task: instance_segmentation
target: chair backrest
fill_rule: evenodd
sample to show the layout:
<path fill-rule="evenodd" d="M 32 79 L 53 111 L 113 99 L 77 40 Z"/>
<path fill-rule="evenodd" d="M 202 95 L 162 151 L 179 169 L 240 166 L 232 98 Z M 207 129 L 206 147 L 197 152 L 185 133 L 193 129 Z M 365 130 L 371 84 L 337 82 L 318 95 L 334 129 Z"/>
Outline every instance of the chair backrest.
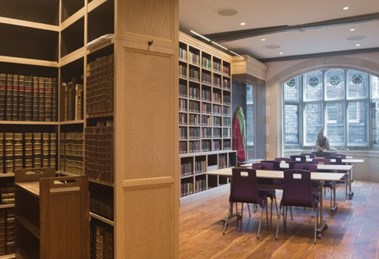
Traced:
<path fill-rule="evenodd" d="M 306 160 L 306 156 L 304 155 L 291 155 L 290 157 L 292 161 L 300 161 L 305 162 Z"/>
<path fill-rule="evenodd" d="M 274 169 L 274 165 L 273 163 L 265 162 L 258 162 L 260 163 L 256 163 L 252 164 L 252 169 L 270 170 L 273 170 Z"/>
<path fill-rule="evenodd" d="M 315 154 L 311 152 L 302 152 L 301 155 L 309 158 L 315 158 Z"/>
<path fill-rule="evenodd" d="M 283 188 L 283 193 L 281 202 L 283 205 L 296 206 L 313 207 L 313 203 L 312 184 L 310 170 L 290 169 L 284 171 Z"/>
<path fill-rule="evenodd" d="M 287 163 L 294 160 L 290 159 L 292 158 L 286 157 L 277 157 L 276 156 L 275 161 L 283 162 L 281 161 L 286 162 L 287 162 Z"/>
<path fill-rule="evenodd" d="M 280 161 L 272 160 L 263 160 L 259 162 L 264 163 L 271 163 L 273 166 L 273 170 L 281 170 L 280 165 Z"/>
<path fill-rule="evenodd" d="M 232 168 L 232 178 L 231 180 L 229 201 L 232 202 L 257 203 L 259 203 L 257 187 L 256 171 L 252 169 L 248 168 Z"/>
<path fill-rule="evenodd" d="M 312 158 L 312 163 L 315 164 L 330 164 L 331 162 L 332 161 L 328 158 L 314 158 L 313 160 Z"/>
<path fill-rule="evenodd" d="M 331 164 L 343 164 L 342 162 L 342 158 L 338 156 L 329 156 L 328 159 L 329 159 Z"/>
<path fill-rule="evenodd" d="M 317 164 L 307 163 L 296 163 L 294 167 L 294 169 L 307 170 L 311 172 L 317 172 Z"/>

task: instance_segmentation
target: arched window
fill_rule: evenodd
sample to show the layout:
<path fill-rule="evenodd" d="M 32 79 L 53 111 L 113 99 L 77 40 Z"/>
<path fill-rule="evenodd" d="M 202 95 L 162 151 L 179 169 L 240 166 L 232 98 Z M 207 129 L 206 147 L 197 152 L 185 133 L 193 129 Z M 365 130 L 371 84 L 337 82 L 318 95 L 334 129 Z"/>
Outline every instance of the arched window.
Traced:
<path fill-rule="evenodd" d="M 365 149 L 372 148 L 379 144 L 379 77 L 358 70 L 339 68 L 331 68 L 312 71 L 295 77 L 283 83 L 283 107 L 284 114 L 283 118 L 284 130 L 284 145 L 286 149 L 297 148 L 313 148 L 316 142 L 316 138 L 319 131 L 324 127 L 324 132 L 329 139 L 330 145 L 338 149 L 348 149 L 346 148 Z"/>

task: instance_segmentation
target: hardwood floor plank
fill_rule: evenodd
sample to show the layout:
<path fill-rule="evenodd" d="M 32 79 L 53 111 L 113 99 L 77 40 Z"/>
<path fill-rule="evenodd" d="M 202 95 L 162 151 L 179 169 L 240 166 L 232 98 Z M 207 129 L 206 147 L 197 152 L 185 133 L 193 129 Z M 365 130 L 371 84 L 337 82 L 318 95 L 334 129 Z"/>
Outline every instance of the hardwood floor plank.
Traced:
<path fill-rule="evenodd" d="M 180 258 L 283 258 L 379 258 L 379 204 L 377 200 L 379 193 L 379 183 L 359 181 L 353 181 L 354 196 L 352 200 L 344 200 L 345 192 L 343 184 L 339 186 L 337 192 L 337 201 L 338 209 L 333 216 L 329 214 L 329 193 L 326 194 L 323 211 L 325 220 L 329 228 L 323 232 L 322 238 L 317 240 L 317 244 L 313 244 L 313 228 L 314 220 L 311 210 L 300 208 L 293 208 L 294 221 L 288 216 L 287 228 L 285 231 L 281 222 L 278 240 L 275 240 L 277 218 L 274 210 L 273 227 L 268 230 L 265 215 L 262 221 L 260 239 L 256 239 L 258 223 L 261 212 L 259 208 L 250 218 L 245 206 L 242 224 L 236 228 L 236 220 L 231 220 L 225 234 L 222 234 L 223 228 L 222 220 L 227 214 L 228 209 L 229 185 L 224 186 L 181 199 L 180 209 Z M 278 202 L 280 201 L 281 192 L 277 190 Z"/>

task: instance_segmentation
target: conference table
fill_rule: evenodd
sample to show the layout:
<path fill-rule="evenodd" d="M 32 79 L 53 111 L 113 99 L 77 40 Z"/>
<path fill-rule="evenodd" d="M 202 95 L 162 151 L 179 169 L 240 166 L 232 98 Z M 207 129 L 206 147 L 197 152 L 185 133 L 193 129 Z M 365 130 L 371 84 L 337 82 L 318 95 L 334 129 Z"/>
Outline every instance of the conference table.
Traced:
<path fill-rule="evenodd" d="M 311 172 L 311 180 L 316 181 L 320 183 L 319 192 L 320 190 L 320 214 L 317 231 L 318 233 L 318 237 L 321 238 L 322 231 L 327 229 L 328 225 L 326 223 L 323 219 L 323 183 L 326 181 L 330 181 L 334 182 L 342 180 L 346 174 L 344 173 L 332 172 L 328 173 L 316 172 Z M 284 171 L 276 170 L 256 170 L 256 178 L 279 179 L 284 179 Z M 231 177 L 233 168 L 225 168 L 223 169 L 213 170 L 205 173 L 211 175 L 215 175 Z M 259 186 L 259 188 L 270 188 L 280 189 L 283 187 L 280 185 L 274 185 L 270 186 L 264 185 L 266 186 Z"/>

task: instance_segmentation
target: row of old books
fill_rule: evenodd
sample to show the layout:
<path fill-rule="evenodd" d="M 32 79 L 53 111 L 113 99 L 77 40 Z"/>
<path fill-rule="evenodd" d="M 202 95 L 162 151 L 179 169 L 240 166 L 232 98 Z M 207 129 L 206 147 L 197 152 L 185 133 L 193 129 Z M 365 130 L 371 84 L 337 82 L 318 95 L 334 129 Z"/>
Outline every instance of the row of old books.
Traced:
<path fill-rule="evenodd" d="M 105 182 L 113 184 L 114 180 L 113 150 L 113 126 L 111 120 L 104 123 L 100 122 L 95 126 L 85 127 L 85 172 L 88 177 L 93 180 L 98 181 Z"/>
<path fill-rule="evenodd" d="M 4 178 L 0 186 L 0 204 L 14 204 L 15 202 L 15 193 L 14 182 L 14 178 Z"/>
<path fill-rule="evenodd" d="M 28 168 L 32 168 L 51 167 L 56 168 L 56 133 L 42 132 L 0 132 L 0 172 L 5 173 L 14 173 L 17 169 Z"/>
<path fill-rule="evenodd" d="M 104 197 L 91 197 L 90 202 L 90 211 L 96 214 L 109 219 L 112 220 L 113 220 L 114 216 L 114 212 L 113 201 Z"/>
<path fill-rule="evenodd" d="M 113 59 L 113 55 L 110 55 L 99 58 L 92 62 L 87 65 L 87 75 L 86 98 L 86 112 L 89 117 L 104 114 L 113 113 L 113 99 L 114 79 L 113 66 L 114 68 Z"/>
<path fill-rule="evenodd" d="M 110 227 L 101 225 L 96 225 L 91 227 L 91 244 L 96 244 L 93 246 L 91 246 L 91 258 L 96 259 L 113 259 L 114 257 L 113 243 L 114 243 L 113 235 L 113 231 Z"/>
<path fill-rule="evenodd" d="M 2 209 L 0 212 L 0 256 L 8 254 L 11 254 L 15 252 L 15 219 L 14 208 L 9 208 L 7 209 Z"/>
<path fill-rule="evenodd" d="M 57 78 L 22 75 L 0 73 L 0 120 L 17 121 L 57 121 Z"/>
<path fill-rule="evenodd" d="M 62 132 L 60 135 L 60 169 L 63 171 L 79 175 L 83 175 L 84 168 L 83 163 L 83 155 L 84 147 L 83 132 Z"/>
<path fill-rule="evenodd" d="M 83 85 L 81 84 L 75 83 L 75 77 L 73 80 L 67 83 L 66 82 L 62 83 L 63 97 L 63 121 L 80 120 L 84 119 L 83 118 Z"/>

